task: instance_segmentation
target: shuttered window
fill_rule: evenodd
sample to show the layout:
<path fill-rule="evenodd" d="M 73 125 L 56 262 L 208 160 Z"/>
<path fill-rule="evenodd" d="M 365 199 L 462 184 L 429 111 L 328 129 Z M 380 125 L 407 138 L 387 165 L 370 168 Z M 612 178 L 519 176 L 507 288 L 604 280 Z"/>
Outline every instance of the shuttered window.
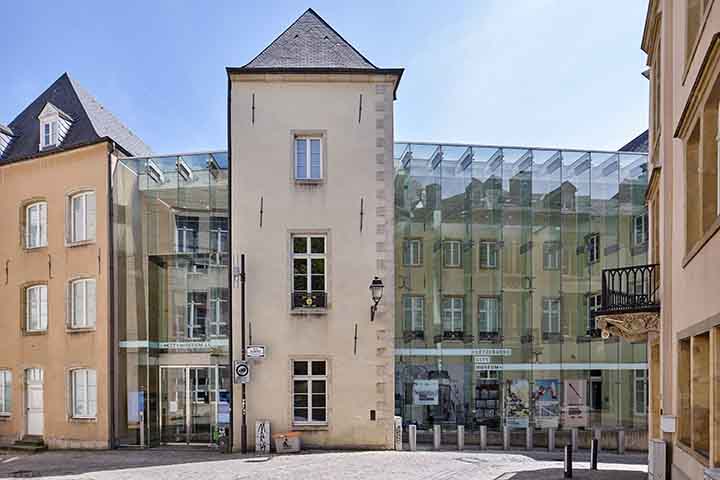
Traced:
<path fill-rule="evenodd" d="M 94 279 L 79 279 L 70 283 L 70 324 L 71 328 L 91 328 L 95 326 L 96 322 L 96 283 Z"/>
<path fill-rule="evenodd" d="M 25 244 L 26 248 L 35 248 L 47 246 L 47 202 L 37 202 L 27 206 L 25 212 Z"/>
<path fill-rule="evenodd" d="M 43 331 L 47 330 L 48 313 L 47 306 L 47 285 L 34 285 L 26 288 L 25 293 L 25 305 L 26 329 L 31 332 L 38 331 Z"/>
<path fill-rule="evenodd" d="M 75 418 L 95 418 L 97 413 L 97 395 L 96 374 L 95 370 L 87 369 L 77 369 L 71 371 L 72 405 L 72 416 Z"/>
<path fill-rule="evenodd" d="M 70 241 L 73 243 L 78 242 L 91 241 L 95 240 L 96 230 L 96 204 L 94 192 L 84 192 L 72 196 L 70 199 Z"/>

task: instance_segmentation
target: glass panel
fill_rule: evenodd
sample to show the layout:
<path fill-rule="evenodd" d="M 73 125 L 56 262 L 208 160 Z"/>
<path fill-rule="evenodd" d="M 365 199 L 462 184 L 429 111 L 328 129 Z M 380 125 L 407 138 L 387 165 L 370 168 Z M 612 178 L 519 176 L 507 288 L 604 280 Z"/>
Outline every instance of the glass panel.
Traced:
<path fill-rule="evenodd" d="M 308 373 L 308 362 L 306 361 L 294 361 L 293 364 L 293 371 L 294 375 L 307 375 Z"/>
<path fill-rule="evenodd" d="M 161 368 L 161 388 L 162 392 L 161 401 L 161 440 L 165 443 L 183 443 L 187 442 L 186 402 L 187 390 L 186 368 Z"/>
<path fill-rule="evenodd" d="M 192 443 L 210 443 L 215 426 L 215 413 L 217 408 L 215 396 L 210 393 L 215 390 L 215 369 L 210 369 L 205 367 L 189 369 L 190 387 L 189 436 L 188 441 Z"/>
<path fill-rule="evenodd" d="M 296 178 L 299 179 L 303 179 L 307 178 L 307 144 L 306 139 L 296 139 L 295 144 L 296 149 L 295 154 Z"/>
<path fill-rule="evenodd" d="M 325 237 L 311 237 L 311 253 L 316 254 L 321 254 L 325 253 Z"/>
<path fill-rule="evenodd" d="M 312 375 L 318 375 L 322 376 L 326 375 L 326 362 L 322 361 L 313 361 L 312 364 Z"/>
<path fill-rule="evenodd" d="M 321 178 L 321 146 L 320 139 L 310 139 L 311 149 L 311 178 L 316 179 Z"/>
<path fill-rule="evenodd" d="M 293 237 L 293 252 L 296 253 L 307 253 L 307 237 Z"/>

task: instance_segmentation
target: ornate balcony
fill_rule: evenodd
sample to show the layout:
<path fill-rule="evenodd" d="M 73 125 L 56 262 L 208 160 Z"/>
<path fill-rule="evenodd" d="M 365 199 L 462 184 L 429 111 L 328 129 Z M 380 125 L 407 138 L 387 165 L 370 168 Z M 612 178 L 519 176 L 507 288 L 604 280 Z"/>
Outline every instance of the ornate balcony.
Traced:
<path fill-rule="evenodd" d="M 641 341 L 647 339 L 648 333 L 657 332 L 660 308 L 659 289 L 660 270 L 658 264 L 651 264 L 603 270 L 602 279 L 601 306 L 594 314 L 603 339 L 612 336 L 619 336 L 631 341 Z"/>

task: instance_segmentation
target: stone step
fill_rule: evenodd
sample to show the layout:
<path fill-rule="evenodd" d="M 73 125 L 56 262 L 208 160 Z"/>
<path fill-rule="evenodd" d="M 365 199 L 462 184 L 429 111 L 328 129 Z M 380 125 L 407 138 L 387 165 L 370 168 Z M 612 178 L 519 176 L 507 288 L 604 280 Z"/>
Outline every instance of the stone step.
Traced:
<path fill-rule="evenodd" d="M 43 444 L 42 445 L 32 444 L 28 444 L 20 442 L 16 442 L 8 448 L 11 450 L 16 451 L 20 451 L 28 453 L 37 453 L 42 451 L 47 450 L 47 446 Z"/>
<path fill-rule="evenodd" d="M 35 445 L 40 446 L 44 445 L 44 440 L 42 436 L 32 435 L 25 435 L 21 440 L 17 440 L 14 444 L 31 445 Z"/>

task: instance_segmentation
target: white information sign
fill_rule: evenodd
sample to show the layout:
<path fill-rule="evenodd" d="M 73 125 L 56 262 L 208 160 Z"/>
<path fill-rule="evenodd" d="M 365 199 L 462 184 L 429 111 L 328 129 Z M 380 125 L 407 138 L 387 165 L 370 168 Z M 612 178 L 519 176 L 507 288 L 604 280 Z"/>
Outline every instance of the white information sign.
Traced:
<path fill-rule="evenodd" d="M 246 347 L 246 353 L 248 358 L 252 358 L 256 359 L 261 358 L 265 358 L 266 353 L 266 349 L 264 345 L 250 345 Z"/>
<path fill-rule="evenodd" d="M 439 405 L 439 384 L 438 380 L 415 380 L 413 383 L 413 387 L 412 392 L 414 405 Z"/>

